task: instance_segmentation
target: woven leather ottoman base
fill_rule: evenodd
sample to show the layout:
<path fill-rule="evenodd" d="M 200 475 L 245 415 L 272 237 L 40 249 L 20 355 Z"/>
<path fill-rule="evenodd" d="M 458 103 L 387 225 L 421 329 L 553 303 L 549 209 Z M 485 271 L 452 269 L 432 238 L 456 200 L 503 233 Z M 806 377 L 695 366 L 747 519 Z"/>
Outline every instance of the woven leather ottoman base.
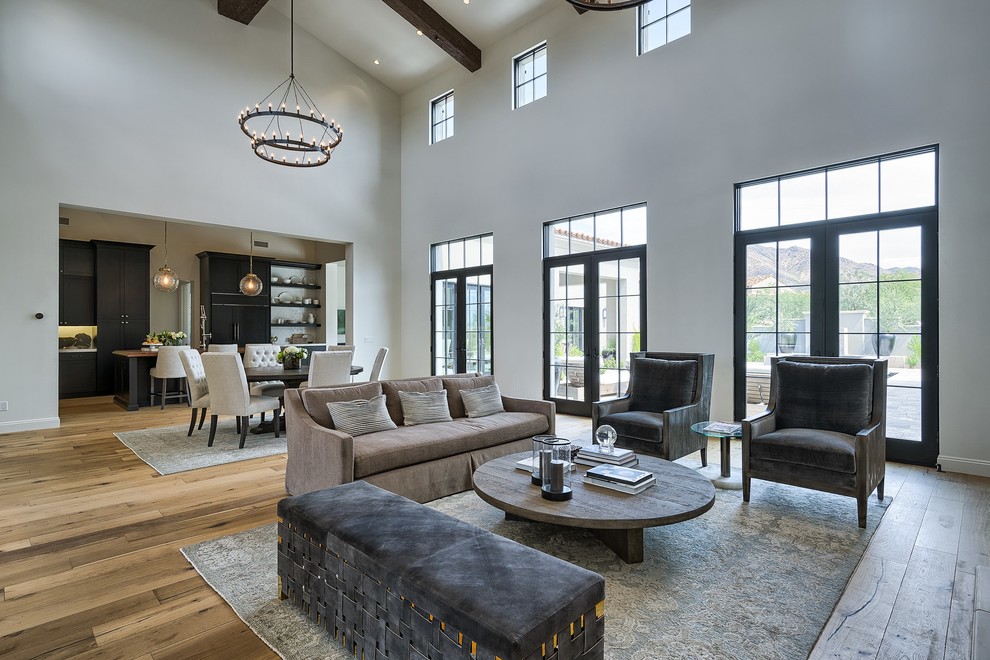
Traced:
<path fill-rule="evenodd" d="M 399 660 L 425 658 L 444 660 L 457 658 L 485 660 L 588 660 L 604 658 L 604 578 L 594 573 L 483 530 L 361 481 L 280 501 L 279 506 L 278 570 L 280 598 L 287 598 L 358 658 Z"/>

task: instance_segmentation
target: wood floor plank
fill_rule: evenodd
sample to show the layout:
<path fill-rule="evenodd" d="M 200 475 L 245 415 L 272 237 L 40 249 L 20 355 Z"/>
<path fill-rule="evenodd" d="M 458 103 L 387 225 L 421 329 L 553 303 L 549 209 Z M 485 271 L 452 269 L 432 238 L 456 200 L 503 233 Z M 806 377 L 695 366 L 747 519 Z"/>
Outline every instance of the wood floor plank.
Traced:
<path fill-rule="evenodd" d="M 916 545 L 938 551 L 951 554 L 955 556 L 957 553 L 963 513 L 963 501 L 947 499 L 933 495 L 929 503 L 919 530 Z"/>
<path fill-rule="evenodd" d="M 909 562 L 877 655 L 882 660 L 907 658 L 942 658 L 944 654 L 955 571 L 955 557 L 950 554 L 916 546 Z"/>
<path fill-rule="evenodd" d="M 963 511 L 957 560 L 957 570 L 974 573 L 977 566 L 990 566 L 990 531 L 988 531 L 988 521 L 990 521 L 990 489 L 981 486 L 981 481 L 972 480 L 967 487 L 967 493 Z"/>
<path fill-rule="evenodd" d="M 945 658 L 971 658 L 973 634 L 974 608 L 975 575 L 957 570 L 953 589 L 945 649 Z"/>
<path fill-rule="evenodd" d="M 879 648 L 908 564 L 901 563 L 875 556 L 866 555 L 855 570 L 832 615 L 827 623 L 810 658 L 875 658 L 875 650 Z M 874 653 L 867 653 L 871 648 Z"/>
<path fill-rule="evenodd" d="M 870 543 L 868 552 L 873 555 L 906 564 L 909 560 L 917 538 L 933 489 L 933 485 L 905 480 L 884 515 Z"/>

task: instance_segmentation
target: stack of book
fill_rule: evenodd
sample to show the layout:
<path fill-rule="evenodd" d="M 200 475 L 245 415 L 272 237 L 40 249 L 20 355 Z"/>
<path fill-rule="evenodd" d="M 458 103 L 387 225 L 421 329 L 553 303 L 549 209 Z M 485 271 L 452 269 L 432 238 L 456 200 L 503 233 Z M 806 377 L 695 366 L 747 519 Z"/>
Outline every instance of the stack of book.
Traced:
<path fill-rule="evenodd" d="M 604 464 L 588 469 L 584 476 L 584 483 L 606 488 L 626 493 L 635 494 L 642 492 L 656 483 L 655 476 L 650 472 L 617 465 Z"/>
<path fill-rule="evenodd" d="M 720 422 L 716 421 L 708 424 L 703 430 L 704 432 L 713 433 L 729 436 L 737 435 L 741 434 L 741 424 L 730 422 Z"/>
<path fill-rule="evenodd" d="M 590 446 L 582 446 L 574 460 L 575 463 L 591 466 L 596 466 L 606 464 L 630 467 L 638 465 L 639 459 L 631 449 L 613 448 L 612 454 L 603 452 L 600 445 L 592 445 Z"/>

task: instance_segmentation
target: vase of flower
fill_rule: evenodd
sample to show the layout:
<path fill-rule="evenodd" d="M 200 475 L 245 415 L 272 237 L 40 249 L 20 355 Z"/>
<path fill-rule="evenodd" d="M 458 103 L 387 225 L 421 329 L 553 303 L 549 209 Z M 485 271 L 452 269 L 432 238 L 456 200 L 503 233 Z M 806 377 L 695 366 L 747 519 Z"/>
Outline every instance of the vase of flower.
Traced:
<path fill-rule="evenodd" d="M 283 365 L 283 369 L 299 369 L 301 360 L 306 358 L 309 355 L 307 349 L 294 346 L 287 346 L 280 351 L 276 356 L 276 361 Z"/>

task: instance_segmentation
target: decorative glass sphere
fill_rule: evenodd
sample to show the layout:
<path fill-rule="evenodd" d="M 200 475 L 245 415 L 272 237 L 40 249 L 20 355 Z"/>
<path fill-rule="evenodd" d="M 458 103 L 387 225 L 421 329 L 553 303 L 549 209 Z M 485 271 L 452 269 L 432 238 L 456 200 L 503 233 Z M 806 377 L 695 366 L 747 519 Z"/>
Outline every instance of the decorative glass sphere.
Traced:
<path fill-rule="evenodd" d="M 176 290 L 179 284 L 179 279 L 175 272 L 166 265 L 159 268 L 153 279 L 153 284 L 156 289 L 166 292 L 172 292 Z"/>
<path fill-rule="evenodd" d="M 239 289 L 241 293 L 247 296 L 255 296 L 260 294 L 263 290 L 263 284 L 259 277 L 252 272 L 250 272 L 242 278 L 239 284 Z"/>
<path fill-rule="evenodd" d="M 596 438 L 603 452 L 612 455 L 617 436 L 617 433 L 614 428 L 609 425 L 600 425 L 595 433 Z"/>

